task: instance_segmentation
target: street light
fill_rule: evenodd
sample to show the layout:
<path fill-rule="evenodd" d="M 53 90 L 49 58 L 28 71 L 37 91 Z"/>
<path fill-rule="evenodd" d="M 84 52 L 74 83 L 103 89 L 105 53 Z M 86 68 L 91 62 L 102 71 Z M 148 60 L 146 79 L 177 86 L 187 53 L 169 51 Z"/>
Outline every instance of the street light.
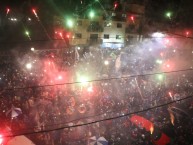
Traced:
<path fill-rule="evenodd" d="M 32 46 L 31 51 L 35 51 L 35 50 Z"/>
<path fill-rule="evenodd" d="M 72 19 L 68 19 L 67 22 L 67 26 L 71 28 L 73 27 L 74 23 Z"/>
<path fill-rule="evenodd" d="M 28 37 L 29 35 L 29 31 L 25 31 L 25 33 Z"/>
<path fill-rule="evenodd" d="M 109 65 L 109 61 L 105 60 L 104 63 L 105 65 Z"/>
<path fill-rule="evenodd" d="M 32 68 L 32 64 L 31 63 L 27 63 L 26 66 L 26 68 L 30 70 Z"/>
<path fill-rule="evenodd" d="M 94 18 L 95 14 L 94 11 L 90 11 L 89 14 L 89 16 L 91 19 Z"/>
<path fill-rule="evenodd" d="M 172 13 L 171 12 L 167 12 L 166 14 L 166 18 L 167 16 L 170 20 L 171 19 Z"/>

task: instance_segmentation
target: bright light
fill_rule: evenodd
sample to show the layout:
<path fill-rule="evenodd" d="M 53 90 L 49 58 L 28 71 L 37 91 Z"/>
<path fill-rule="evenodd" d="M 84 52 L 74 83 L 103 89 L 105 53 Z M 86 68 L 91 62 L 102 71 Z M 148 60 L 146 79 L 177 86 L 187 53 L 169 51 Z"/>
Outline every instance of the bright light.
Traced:
<path fill-rule="evenodd" d="M 58 80 L 62 80 L 62 76 L 58 76 Z"/>
<path fill-rule="evenodd" d="M 31 50 L 32 51 L 36 50 L 32 47 Z"/>
<path fill-rule="evenodd" d="M 63 35 L 60 31 L 59 35 L 62 37 L 63 37 Z"/>
<path fill-rule="evenodd" d="M 165 66 L 169 68 L 171 66 L 168 64 Z"/>
<path fill-rule="evenodd" d="M 87 83 L 88 82 L 88 78 L 84 76 L 82 76 L 79 78 L 79 82 L 83 83 Z"/>
<path fill-rule="evenodd" d="M 118 3 L 115 2 L 114 4 L 114 8 L 115 10 L 118 6 Z"/>
<path fill-rule="evenodd" d="M 95 16 L 95 13 L 92 11 L 90 11 L 89 16 L 91 19 Z"/>
<path fill-rule="evenodd" d="M 72 26 L 73 28 L 74 22 L 70 19 L 68 19 L 67 22 L 67 26 L 71 28 Z"/>
<path fill-rule="evenodd" d="M 31 69 L 32 68 L 32 64 L 31 63 L 27 63 L 26 66 L 27 69 Z"/>
<path fill-rule="evenodd" d="M 11 21 L 17 21 L 17 18 L 10 18 Z"/>
<path fill-rule="evenodd" d="M 167 12 L 166 15 L 166 17 L 171 18 L 171 14 L 172 16 L 171 12 Z"/>
<path fill-rule="evenodd" d="M 70 34 L 67 34 L 66 37 L 69 38 L 70 38 Z"/>
<path fill-rule="evenodd" d="M 7 8 L 6 13 L 7 14 L 11 11 L 9 10 L 11 9 Z"/>
<path fill-rule="evenodd" d="M 29 35 L 29 31 L 25 31 L 25 34 L 28 35 Z"/>
<path fill-rule="evenodd" d="M 37 18 L 38 18 L 38 16 L 35 9 L 32 9 L 32 11 Z"/>
<path fill-rule="evenodd" d="M 159 74 L 158 73 L 157 78 L 159 81 L 163 81 L 164 77 L 164 75 L 163 74 Z"/>
<path fill-rule="evenodd" d="M 36 14 L 36 10 L 34 9 L 32 9 L 32 11 L 35 15 Z"/>
<path fill-rule="evenodd" d="M 133 22 L 134 20 L 134 16 L 131 16 L 130 18 Z"/>
<path fill-rule="evenodd" d="M 153 134 L 154 128 L 152 124 L 150 128 L 150 133 Z"/>
<path fill-rule="evenodd" d="M 168 39 L 165 40 L 166 44 L 169 44 L 170 40 Z"/>
<path fill-rule="evenodd" d="M 170 92 L 168 93 L 171 98 L 173 98 L 172 95 L 172 93 Z"/>
<path fill-rule="evenodd" d="M 88 87 L 87 91 L 89 92 L 93 92 L 93 87 L 91 86 L 89 87 Z"/>
<path fill-rule="evenodd" d="M 159 32 L 156 32 L 152 34 L 152 37 L 157 38 L 163 38 L 165 35 L 163 33 Z"/>
<path fill-rule="evenodd" d="M 109 63 L 109 61 L 105 60 L 104 63 L 106 65 L 110 64 Z"/>
<path fill-rule="evenodd" d="M 156 59 L 156 63 L 161 64 L 163 63 L 163 61 L 158 59 L 157 61 Z"/>
<path fill-rule="evenodd" d="M 163 42 L 166 46 L 172 45 L 172 40 L 168 38 L 165 38 Z"/>
<path fill-rule="evenodd" d="M 186 36 L 187 38 L 190 34 L 190 32 L 188 31 L 186 31 Z"/>
<path fill-rule="evenodd" d="M 107 27 L 109 27 L 113 24 L 109 22 L 108 24 L 107 22 Z"/>
<path fill-rule="evenodd" d="M 3 136 L 1 134 L 0 136 L 0 144 L 2 144 L 3 140 Z"/>
<path fill-rule="evenodd" d="M 54 58 L 54 54 L 51 54 L 51 57 Z"/>

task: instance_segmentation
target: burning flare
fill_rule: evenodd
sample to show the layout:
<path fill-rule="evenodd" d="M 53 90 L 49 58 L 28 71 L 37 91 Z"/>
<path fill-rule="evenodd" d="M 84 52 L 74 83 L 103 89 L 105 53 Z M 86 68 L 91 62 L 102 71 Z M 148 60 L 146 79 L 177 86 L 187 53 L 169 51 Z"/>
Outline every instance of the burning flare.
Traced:
<path fill-rule="evenodd" d="M 150 128 L 150 133 L 153 134 L 154 128 L 154 126 L 152 124 Z"/>

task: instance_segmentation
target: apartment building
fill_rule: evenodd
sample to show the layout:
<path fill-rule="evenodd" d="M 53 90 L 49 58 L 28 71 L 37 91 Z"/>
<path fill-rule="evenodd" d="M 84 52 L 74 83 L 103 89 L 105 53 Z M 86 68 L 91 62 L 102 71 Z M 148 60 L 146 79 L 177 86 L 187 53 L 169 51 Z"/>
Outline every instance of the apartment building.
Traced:
<path fill-rule="evenodd" d="M 60 29 L 65 29 L 64 37 L 68 36 L 67 37 L 69 41 L 69 45 L 74 46 L 83 46 L 96 45 L 101 47 L 102 48 L 107 48 L 116 49 L 125 47 L 127 45 L 131 44 L 131 43 L 139 41 L 142 34 L 142 27 L 144 11 L 144 5 L 132 4 L 127 3 L 129 4 L 124 4 L 122 11 L 106 11 L 102 13 L 96 15 L 92 18 L 84 17 L 74 17 L 73 20 L 73 26 L 69 28 L 62 28 L 64 25 L 64 23 Z"/>
<path fill-rule="evenodd" d="M 104 31 L 102 33 L 102 40 L 101 47 L 104 48 L 113 48 L 111 49 L 123 48 L 125 44 L 125 33 L 126 23 L 123 21 L 106 20 L 104 20 L 103 23 Z"/>

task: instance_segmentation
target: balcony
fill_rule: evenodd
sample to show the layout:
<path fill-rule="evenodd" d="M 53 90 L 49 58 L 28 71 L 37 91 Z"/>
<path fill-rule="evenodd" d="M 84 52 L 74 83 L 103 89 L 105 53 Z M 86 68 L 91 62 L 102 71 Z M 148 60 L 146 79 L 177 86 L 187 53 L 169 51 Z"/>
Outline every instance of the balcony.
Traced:
<path fill-rule="evenodd" d="M 94 21 L 92 21 L 88 27 L 87 30 L 87 32 L 103 32 L 103 28 L 98 22 Z"/>
<path fill-rule="evenodd" d="M 101 44 L 102 43 L 102 39 L 96 38 L 91 38 L 87 40 L 87 43 L 91 45 L 97 44 Z"/>

